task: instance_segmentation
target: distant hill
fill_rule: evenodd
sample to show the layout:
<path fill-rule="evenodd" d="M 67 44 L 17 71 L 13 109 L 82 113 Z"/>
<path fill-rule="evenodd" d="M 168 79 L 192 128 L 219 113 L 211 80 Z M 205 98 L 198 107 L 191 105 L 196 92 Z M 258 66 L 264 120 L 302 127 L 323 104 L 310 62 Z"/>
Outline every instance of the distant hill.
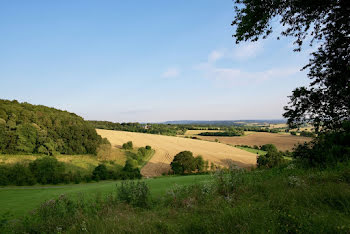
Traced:
<path fill-rule="evenodd" d="M 226 126 L 243 125 L 255 123 L 260 124 L 279 124 L 286 123 L 286 120 L 282 119 L 274 119 L 270 120 L 211 120 L 206 121 L 200 120 L 188 120 L 172 121 L 168 121 L 161 123 L 164 124 L 184 124 L 203 125 L 209 125 Z"/>
<path fill-rule="evenodd" d="M 93 126 L 81 117 L 75 114 L 40 105 L 32 105 L 28 103 L 20 103 L 16 100 L 12 101 L 0 99 L 0 153 L 7 153 L 11 154 L 20 153 L 35 153 L 52 155 L 57 153 L 66 154 L 96 154 L 97 148 L 103 140 L 96 132 Z"/>

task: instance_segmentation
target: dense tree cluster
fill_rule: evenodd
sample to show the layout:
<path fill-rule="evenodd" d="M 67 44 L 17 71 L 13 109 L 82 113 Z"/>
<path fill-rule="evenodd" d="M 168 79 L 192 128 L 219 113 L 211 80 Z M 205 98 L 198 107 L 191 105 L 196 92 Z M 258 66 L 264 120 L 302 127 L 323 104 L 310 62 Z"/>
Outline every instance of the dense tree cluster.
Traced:
<path fill-rule="evenodd" d="M 102 143 L 102 139 L 96 132 L 93 126 L 82 118 L 75 114 L 40 105 L 33 105 L 26 103 L 20 103 L 16 101 L 0 100 L 0 153 L 6 153 L 10 154 L 19 153 L 34 153 L 52 155 L 57 153 L 66 154 L 96 154 L 97 147 Z"/>
<path fill-rule="evenodd" d="M 129 123 L 116 123 L 105 121 L 88 121 L 93 124 L 94 127 L 100 129 L 115 130 L 122 131 L 137 132 L 153 134 L 157 134 L 174 136 L 178 134 L 182 134 L 186 131 L 184 127 L 182 126 L 166 124 L 151 124 Z"/>
<path fill-rule="evenodd" d="M 200 156 L 194 157 L 192 152 L 188 151 L 182 151 L 176 155 L 170 165 L 172 170 L 174 174 L 189 174 L 195 172 L 202 172 L 208 170 L 208 161 L 206 161 Z"/>
<path fill-rule="evenodd" d="M 237 129 L 235 130 L 228 131 L 222 132 L 203 132 L 197 135 L 206 136 L 230 136 L 228 137 L 235 136 L 242 136 L 244 135 L 244 131 L 242 130 Z"/>

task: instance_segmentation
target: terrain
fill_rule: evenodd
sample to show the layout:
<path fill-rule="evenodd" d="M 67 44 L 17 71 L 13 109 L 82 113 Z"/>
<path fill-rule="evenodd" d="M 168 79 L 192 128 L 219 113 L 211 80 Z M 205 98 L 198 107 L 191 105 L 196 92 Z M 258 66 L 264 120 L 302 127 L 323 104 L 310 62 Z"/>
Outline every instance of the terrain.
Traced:
<path fill-rule="evenodd" d="M 234 147 L 219 143 L 176 137 L 129 132 L 97 129 L 97 133 L 111 142 L 112 146 L 119 147 L 127 141 L 132 141 L 136 147 L 147 145 L 150 145 L 156 151 L 154 155 L 145 166 L 141 170 L 142 175 L 146 177 L 158 176 L 168 172 L 170 168 L 170 164 L 176 154 L 182 151 L 189 150 L 195 155 L 201 155 L 206 160 L 220 166 L 228 166 L 231 162 L 239 166 L 247 168 L 254 167 L 256 164 L 256 154 L 251 153 Z"/>
<path fill-rule="evenodd" d="M 274 144 L 278 149 L 283 151 L 287 150 L 291 151 L 295 146 L 296 144 L 301 143 L 308 142 L 312 140 L 312 138 L 308 137 L 295 136 L 287 134 L 282 134 L 262 132 L 250 132 L 244 136 L 230 137 L 205 136 L 197 136 L 198 138 L 209 141 L 215 141 L 216 138 L 221 142 L 226 144 L 235 145 L 247 145 L 252 147 L 255 145 L 260 146 L 266 144 Z"/>
<path fill-rule="evenodd" d="M 115 192 L 116 186 L 120 184 L 120 182 L 112 181 L 102 181 L 97 183 L 85 183 L 77 185 L 48 185 L 44 186 L 40 185 L 36 186 L 22 187 L 9 186 L 5 187 L 0 187 L 0 217 L 8 212 L 12 218 L 17 218 L 27 214 L 36 208 L 42 203 L 48 200 L 58 198 L 62 193 L 75 199 L 88 199 L 97 196 L 105 197 L 109 193 Z M 151 190 L 151 195 L 155 198 L 165 194 L 166 190 L 170 187 L 176 184 L 179 185 L 185 185 L 194 184 L 208 180 L 210 180 L 210 176 L 206 175 L 200 175 L 196 176 L 186 176 L 182 177 L 180 176 L 166 177 L 144 180 L 149 186 Z"/>

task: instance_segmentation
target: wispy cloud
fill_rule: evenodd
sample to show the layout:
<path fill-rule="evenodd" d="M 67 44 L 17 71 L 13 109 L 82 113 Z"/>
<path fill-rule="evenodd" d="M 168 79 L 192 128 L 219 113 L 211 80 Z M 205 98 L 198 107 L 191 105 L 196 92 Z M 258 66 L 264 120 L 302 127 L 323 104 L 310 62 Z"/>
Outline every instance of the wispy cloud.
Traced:
<path fill-rule="evenodd" d="M 299 68 L 297 67 L 274 68 L 261 71 L 246 71 L 241 69 L 235 68 L 228 68 L 218 67 L 209 63 L 201 64 L 195 68 L 200 71 L 202 71 L 204 75 L 207 79 L 211 79 L 219 81 L 223 81 L 227 82 L 231 84 L 249 84 L 266 81 L 268 80 L 280 78 L 285 78 L 295 74 L 299 72 Z"/>
<path fill-rule="evenodd" d="M 177 68 L 173 68 L 175 67 L 171 68 L 168 68 L 162 75 L 162 77 L 167 78 L 174 78 L 179 76 L 180 72 L 181 71 Z"/>
<path fill-rule="evenodd" d="M 224 57 L 225 54 L 224 51 L 215 50 L 211 52 L 208 57 L 208 62 L 212 62 L 211 63 L 215 62 L 220 59 Z"/>
<path fill-rule="evenodd" d="M 236 59 L 237 60 L 245 60 L 256 57 L 259 54 L 263 51 L 263 42 L 259 41 L 257 42 L 248 42 L 240 44 L 235 47 L 232 52 L 232 58 Z"/>

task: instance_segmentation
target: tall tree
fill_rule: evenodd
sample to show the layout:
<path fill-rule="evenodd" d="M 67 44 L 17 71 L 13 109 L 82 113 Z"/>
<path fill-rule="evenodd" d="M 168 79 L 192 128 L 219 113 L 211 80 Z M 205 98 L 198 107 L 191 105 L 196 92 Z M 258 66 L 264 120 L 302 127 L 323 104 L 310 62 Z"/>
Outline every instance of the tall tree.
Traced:
<path fill-rule="evenodd" d="M 256 41 L 261 38 L 265 38 L 273 31 L 272 20 L 278 18 L 280 22 L 286 28 L 280 35 L 295 37 L 295 51 L 300 51 L 307 38 L 311 37 L 310 46 L 317 42 L 318 46 L 316 52 L 311 53 L 309 63 L 302 69 L 309 69 L 308 76 L 311 80 L 310 87 L 300 87 L 295 89 L 290 97 L 289 105 L 285 107 L 284 117 L 288 118 L 288 123 L 290 127 L 296 127 L 304 123 L 310 123 L 314 125 L 317 131 L 320 129 L 325 130 L 336 130 L 341 129 L 343 120 L 350 120 L 350 4 L 349 0 L 235 0 L 235 17 L 232 25 L 236 27 L 235 35 L 236 43 L 243 41 Z"/>

